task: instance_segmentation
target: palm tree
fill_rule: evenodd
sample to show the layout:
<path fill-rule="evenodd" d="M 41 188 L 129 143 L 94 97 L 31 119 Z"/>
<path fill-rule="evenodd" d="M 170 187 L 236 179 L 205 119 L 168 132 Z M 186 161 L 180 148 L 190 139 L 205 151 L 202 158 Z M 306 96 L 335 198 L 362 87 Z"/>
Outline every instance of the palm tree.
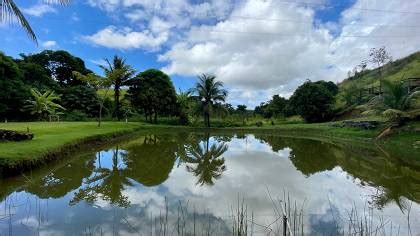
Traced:
<path fill-rule="evenodd" d="M 186 167 L 187 171 L 193 173 L 198 179 L 197 184 L 203 185 L 205 184 L 210 185 L 214 185 L 214 179 L 219 179 L 224 171 L 226 170 L 225 159 L 220 157 L 227 151 L 228 147 L 224 142 L 220 143 L 213 143 L 210 147 L 209 136 L 208 134 L 206 139 L 203 143 L 189 146 L 186 146 L 186 151 L 183 156 L 180 152 L 181 160 L 193 165 L 195 166 L 188 165 L 188 163 Z"/>
<path fill-rule="evenodd" d="M 7 21 L 11 22 L 15 19 L 16 19 L 27 33 L 29 37 L 30 38 L 37 43 L 37 38 L 34 32 L 29 23 L 24 16 L 17 5 L 14 2 L 14 0 L 0 0 L 0 22 Z M 70 0 L 45 0 L 46 3 L 57 3 L 62 5 L 66 5 L 70 3 Z"/>
<path fill-rule="evenodd" d="M 177 93 L 177 101 L 179 108 L 179 114 L 180 124 L 183 125 L 188 125 L 189 123 L 189 119 L 188 115 L 190 114 L 192 106 L 191 92 L 190 91 L 184 92 L 180 91 L 178 95 Z"/>
<path fill-rule="evenodd" d="M 401 82 L 393 82 L 386 80 L 383 81 L 384 89 L 384 104 L 389 108 L 398 110 L 402 111 L 407 110 L 410 106 L 410 102 L 415 99 L 415 98 L 420 96 L 420 91 L 416 89 L 413 93 L 408 93 L 404 86 L 405 85 Z"/>
<path fill-rule="evenodd" d="M 131 79 L 135 72 L 131 67 L 131 66 L 126 64 L 124 59 L 116 55 L 115 55 L 111 63 L 108 59 L 105 59 L 108 65 L 100 67 L 104 70 L 106 76 L 111 79 L 114 87 L 114 95 L 115 109 L 114 114 L 120 121 L 120 106 L 121 108 L 120 101 L 120 90 L 122 86 L 126 85 L 127 81 Z"/>
<path fill-rule="evenodd" d="M 227 95 L 227 91 L 223 89 L 223 83 L 220 81 L 216 81 L 216 76 L 212 75 L 203 74 L 197 78 L 199 79 L 196 85 L 191 91 L 199 95 L 198 96 L 201 102 L 201 108 L 203 112 L 204 117 L 204 121 L 207 127 L 210 127 L 210 114 L 213 108 L 214 102 L 224 102 Z"/>
<path fill-rule="evenodd" d="M 50 114 L 55 114 L 56 109 L 60 109 L 65 110 L 65 108 L 58 104 L 53 101 L 60 100 L 60 96 L 56 95 L 53 91 L 50 90 L 43 93 L 40 92 L 36 89 L 31 89 L 30 91 L 34 99 L 35 100 L 28 100 L 28 105 L 25 106 L 25 110 L 26 109 L 30 110 L 32 115 L 37 115 L 40 119 L 44 116 Z"/>

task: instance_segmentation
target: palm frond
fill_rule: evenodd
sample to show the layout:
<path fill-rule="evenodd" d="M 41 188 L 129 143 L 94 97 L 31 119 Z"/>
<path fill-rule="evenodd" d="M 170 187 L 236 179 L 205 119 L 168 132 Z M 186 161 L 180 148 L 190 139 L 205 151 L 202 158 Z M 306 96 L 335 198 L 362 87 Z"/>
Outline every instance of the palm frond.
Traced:
<path fill-rule="evenodd" d="M 37 45 L 37 38 L 34 32 L 29 23 L 24 16 L 13 0 L 0 0 L 0 20 L 3 21 L 7 21 L 11 22 L 15 19 L 18 19 L 17 20 L 22 27 L 26 32 L 29 38 L 35 42 Z"/>

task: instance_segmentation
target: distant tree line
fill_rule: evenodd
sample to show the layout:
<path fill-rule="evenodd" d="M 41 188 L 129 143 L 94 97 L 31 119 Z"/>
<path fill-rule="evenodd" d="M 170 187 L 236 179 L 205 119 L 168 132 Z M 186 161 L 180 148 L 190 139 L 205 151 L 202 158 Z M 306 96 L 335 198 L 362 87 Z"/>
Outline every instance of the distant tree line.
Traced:
<path fill-rule="evenodd" d="M 266 118 L 279 117 L 287 117 L 295 115 L 300 115 L 307 122 L 321 122 L 330 120 L 334 113 L 334 108 L 335 96 L 338 92 L 338 86 L 332 82 L 321 81 L 313 82 L 309 80 L 296 89 L 291 97 L 287 99 L 278 95 L 274 95 L 268 102 L 262 103 L 255 108 L 255 113 L 261 115 Z"/>

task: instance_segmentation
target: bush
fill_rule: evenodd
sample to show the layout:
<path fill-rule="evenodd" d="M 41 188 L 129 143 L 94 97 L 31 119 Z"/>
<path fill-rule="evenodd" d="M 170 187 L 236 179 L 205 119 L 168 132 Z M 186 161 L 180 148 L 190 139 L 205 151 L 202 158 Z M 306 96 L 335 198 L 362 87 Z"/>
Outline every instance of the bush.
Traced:
<path fill-rule="evenodd" d="M 261 121 L 257 121 L 256 124 L 257 127 L 259 127 L 263 126 L 263 122 Z"/>
<path fill-rule="evenodd" d="M 63 117 L 64 120 L 69 121 L 86 121 L 88 118 L 88 116 L 83 112 L 79 110 L 73 110 L 75 111 L 66 112 Z"/>
<path fill-rule="evenodd" d="M 403 112 L 399 110 L 391 109 L 387 109 L 389 110 L 386 110 L 381 114 L 385 117 L 390 121 L 397 121 L 401 120 L 401 119 L 403 116 Z"/>

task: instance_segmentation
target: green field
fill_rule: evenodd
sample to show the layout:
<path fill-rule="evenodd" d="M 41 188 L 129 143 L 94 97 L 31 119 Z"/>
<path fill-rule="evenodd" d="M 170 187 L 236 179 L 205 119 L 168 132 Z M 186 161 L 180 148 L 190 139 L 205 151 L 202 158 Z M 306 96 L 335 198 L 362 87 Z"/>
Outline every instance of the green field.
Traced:
<path fill-rule="evenodd" d="M 4 123 L 0 124 L 0 129 L 4 129 L 20 131 L 27 131 L 27 129 L 34 134 L 34 139 L 29 141 L 17 142 L 0 142 L 0 159 L 5 159 L 12 161 L 24 158 L 26 159 L 37 158 L 48 152 L 56 149 L 66 144 L 77 142 L 85 138 L 92 137 L 98 135 L 105 135 L 120 132 L 132 131 L 140 127 L 140 123 L 107 122 L 102 122 L 102 127 L 98 128 L 96 122 L 51 122 L 19 122 L 15 123 Z"/>

